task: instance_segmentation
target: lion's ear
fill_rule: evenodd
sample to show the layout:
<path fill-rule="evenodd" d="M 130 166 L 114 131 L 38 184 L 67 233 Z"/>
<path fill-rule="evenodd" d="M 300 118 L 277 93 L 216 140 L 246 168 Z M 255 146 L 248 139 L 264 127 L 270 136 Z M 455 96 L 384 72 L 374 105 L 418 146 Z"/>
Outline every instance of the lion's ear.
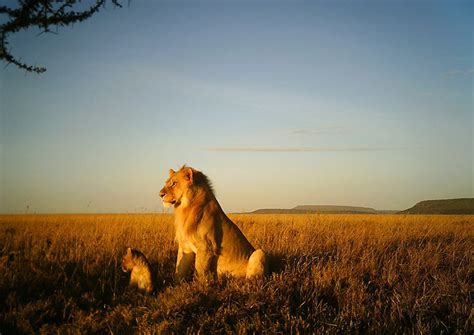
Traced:
<path fill-rule="evenodd" d="M 170 169 L 169 172 L 169 176 L 172 177 L 175 173 L 176 172 L 172 169 Z"/>
<path fill-rule="evenodd" d="M 191 182 L 192 184 L 193 180 L 193 174 L 194 172 L 192 168 L 189 167 L 184 170 L 184 172 L 185 178 Z"/>

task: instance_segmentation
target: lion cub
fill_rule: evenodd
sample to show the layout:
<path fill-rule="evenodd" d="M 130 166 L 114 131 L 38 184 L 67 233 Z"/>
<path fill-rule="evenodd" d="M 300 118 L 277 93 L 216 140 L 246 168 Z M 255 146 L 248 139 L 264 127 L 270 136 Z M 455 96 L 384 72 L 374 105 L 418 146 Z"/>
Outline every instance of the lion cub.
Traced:
<path fill-rule="evenodd" d="M 129 247 L 123 257 L 122 262 L 122 270 L 125 272 L 131 272 L 130 281 L 130 286 L 138 286 L 139 289 L 144 291 L 147 293 L 152 293 L 154 288 L 153 286 L 151 270 L 150 269 L 150 265 L 147 259 L 144 254 L 137 250 Z"/>

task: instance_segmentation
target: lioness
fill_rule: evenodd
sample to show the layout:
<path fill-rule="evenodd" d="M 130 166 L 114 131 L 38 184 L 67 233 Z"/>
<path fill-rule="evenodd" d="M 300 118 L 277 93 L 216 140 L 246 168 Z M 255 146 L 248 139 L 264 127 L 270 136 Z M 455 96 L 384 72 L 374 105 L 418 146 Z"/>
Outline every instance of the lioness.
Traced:
<path fill-rule="evenodd" d="M 176 233 L 176 240 L 179 245 L 176 268 L 176 276 L 178 280 L 188 277 L 194 266 L 199 278 L 207 278 L 226 273 L 240 277 L 247 277 L 264 276 L 267 272 L 267 259 L 265 254 L 261 249 L 255 250 L 240 230 L 224 213 L 214 195 L 212 187 L 207 177 L 201 172 L 189 167 L 183 166 L 179 171 L 169 170 L 169 177 L 166 181 L 165 185 L 159 193 L 165 207 L 174 206 Z"/>
<path fill-rule="evenodd" d="M 147 259 L 144 254 L 137 250 L 131 248 L 127 248 L 126 254 L 122 257 L 122 271 L 127 272 L 131 271 L 130 282 L 130 286 L 137 286 L 139 290 L 143 290 L 147 293 L 152 293 L 154 289 L 152 279 L 152 275 L 149 263 Z"/>

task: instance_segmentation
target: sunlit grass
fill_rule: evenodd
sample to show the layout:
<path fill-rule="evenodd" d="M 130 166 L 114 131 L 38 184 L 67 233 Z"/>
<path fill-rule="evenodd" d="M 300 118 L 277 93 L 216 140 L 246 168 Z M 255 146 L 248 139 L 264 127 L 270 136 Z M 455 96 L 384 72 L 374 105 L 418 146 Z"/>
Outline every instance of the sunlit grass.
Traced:
<path fill-rule="evenodd" d="M 0 332 L 75 332 L 80 333 L 181 332 L 326 332 L 335 333 L 347 331 L 396 332 L 453 332 L 470 333 L 473 329 L 474 310 L 472 297 L 474 277 L 473 255 L 474 237 L 474 216 L 335 215 L 230 215 L 254 246 L 264 248 L 271 256 L 273 273 L 268 279 L 252 281 L 225 277 L 211 287 L 198 282 L 175 284 L 171 281 L 176 254 L 172 215 L 62 215 L 0 216 L 0 302 Z M 127 288 L 128 278 L 120 269 L 121 257 L 127 246 L 139 249 L 147 256 L 155 272 L 158 291 L 155 297 L 144 295 Z"/>

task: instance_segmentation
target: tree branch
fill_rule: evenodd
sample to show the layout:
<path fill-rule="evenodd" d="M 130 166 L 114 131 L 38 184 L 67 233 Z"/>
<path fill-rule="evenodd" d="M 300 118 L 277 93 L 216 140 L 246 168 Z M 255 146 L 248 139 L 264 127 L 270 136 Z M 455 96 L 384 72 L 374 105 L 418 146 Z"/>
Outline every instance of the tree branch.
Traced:
<path fill-rule="evenodd" d="M 24 30 L 35 27 L 41 29 L 42 33 L 51 33 L 50 27 L 58 28 L 70 25 L 87 20 L 99 11 L 101 7 L 105 6 L 107 0 L 95 0 L 95 4 L 91 5 L 88 9 L 80 11 L 74 11 L 74 6 L 80 3 L 80 0 L 19 0 L 19 7 L 15 8 L 4 6 L 0 6 L 0 14 L 6 14 L 9 20 L 0 26 L 0 59 L 9 64 L 11 63 L 28 72 L 41 73 L 47 70 L 43 67 L 29 65 L 21 61 L 21 59 L 13 55 L 8 48 L 8 39 L 9 35 Z M 119 0 L 110 0 L 114 7 L 122 7 Z M 55 6 L 60 4 L 60 7 Z"/>

